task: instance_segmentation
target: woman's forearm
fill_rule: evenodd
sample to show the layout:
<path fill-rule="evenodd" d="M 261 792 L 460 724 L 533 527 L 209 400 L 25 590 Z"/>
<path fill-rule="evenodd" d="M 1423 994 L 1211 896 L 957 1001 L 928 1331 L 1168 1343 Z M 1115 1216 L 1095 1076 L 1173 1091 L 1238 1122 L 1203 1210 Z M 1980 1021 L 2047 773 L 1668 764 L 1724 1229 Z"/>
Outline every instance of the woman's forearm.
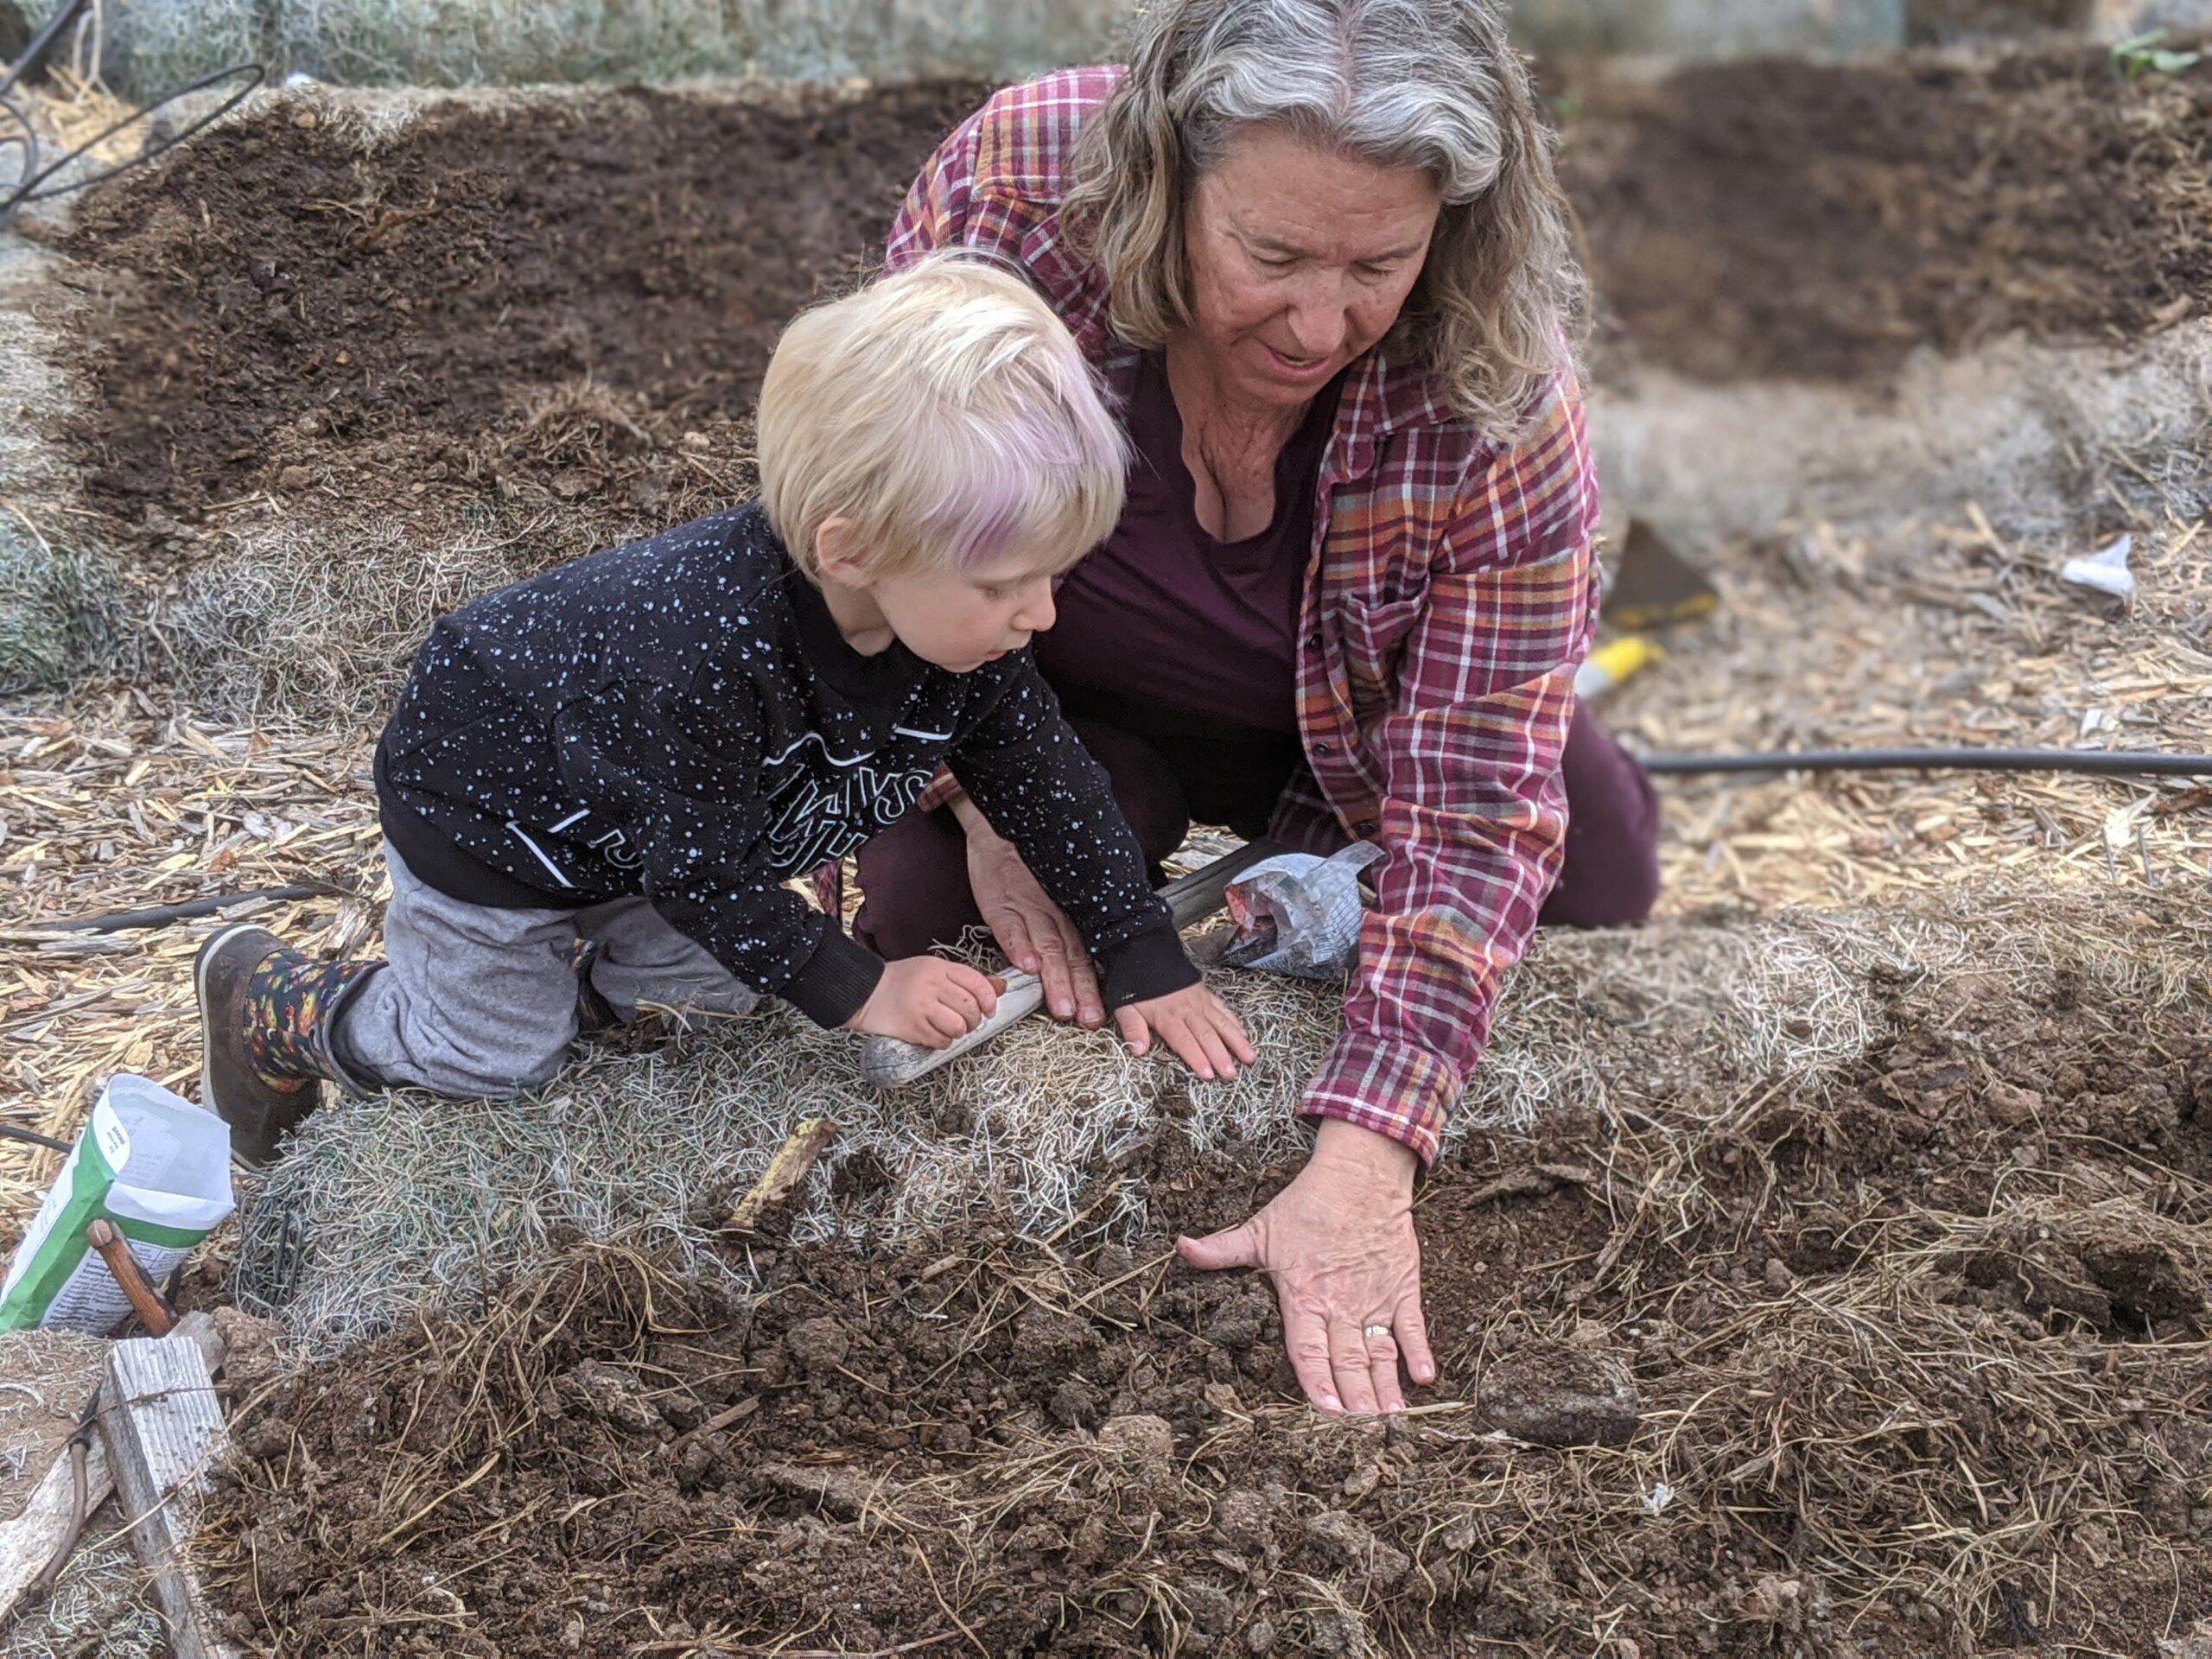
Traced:
<path fill-rule="evenodd" d="M 971 842 L 982 837 L 994 836 L 997 834 L 981 810 L 964 790 L 958 790 L 949 797 L 944 804 L 946 810 L 950 810 L 964 833 Z"/>

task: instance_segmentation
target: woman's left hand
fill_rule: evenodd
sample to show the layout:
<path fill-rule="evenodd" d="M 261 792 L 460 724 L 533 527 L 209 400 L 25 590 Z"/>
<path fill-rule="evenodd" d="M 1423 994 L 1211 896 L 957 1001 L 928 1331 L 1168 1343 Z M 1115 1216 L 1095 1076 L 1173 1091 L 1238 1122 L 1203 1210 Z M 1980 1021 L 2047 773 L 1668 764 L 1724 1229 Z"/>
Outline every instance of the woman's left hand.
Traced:
<path fill-rule="evenodd" d="M 1306 1167 L 1262 1211 L 1242 1224 L 1202 1239 L 1179 1238 L 1177 1249 L 1185 1262 L 1205 1271 L 1242 1267 L 1264 1268 L 1274 1281 L 1291 1363 L 1309 1400 L 1325 1412 L 1375 1413 L 1404 1409 L 1399 1363 L 1416 1385 L 1430 1384 L 1437 1376 L 1421 1308 L 1419 1245 L 1411 1215 L 1415 1155 L 1411 1149 L 1379 1134 L 1339 1120 L 1324 1119 Z"/>

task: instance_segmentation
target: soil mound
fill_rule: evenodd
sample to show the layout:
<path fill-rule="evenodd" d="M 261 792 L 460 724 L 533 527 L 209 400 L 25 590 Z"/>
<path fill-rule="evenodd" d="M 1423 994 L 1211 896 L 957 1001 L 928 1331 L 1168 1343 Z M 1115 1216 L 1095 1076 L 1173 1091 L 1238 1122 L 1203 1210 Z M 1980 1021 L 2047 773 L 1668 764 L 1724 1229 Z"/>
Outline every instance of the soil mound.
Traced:
<path fill-rule="evenodd" d="M 135 523 L 149 503 L 180 514 L 267 490 L 407 488 L 464 479 L 480 490 L 518 464 L 572 500 L 599 482 L 583 456 L 506 453 L 518 424 L 543 428 L 559 388 L 621 448 L 654 449 L 689 429 L 747 416 L 772 340 L 795 310 L 868 269 L 923 157 L 984 95 L 965 83 L 888 89 L 861 98 L 789 91 L 771 102 L 636 89 L 603 95 L 482 98 L 437 103 L 393 133 L 379 133 L 344 103 L 285 99 L 200 139 L 137 182 L 89 203 L 64 245 L 113 289 L 86 366 L 86 415 L 72 428 L 92 500 Z"/>
<path fill-rule="evenodd" d="M 925 157 L 987 90 L 968 82 L 753 98 L 649 91 L 442 100 L 385 131 L 359 102 L 280 97 L 88 203 L 65 245 L 100 292 L 86 349 L 84 414 L 68 429 L 92 502 L 130 522 L 321 486 L 338 501 L 370 493 L 536 483 L 575 503 L 604 484 L 607 458 L 517 437 L 562 414 L 596 416 L 600 450 L 667 450 L 689 429 L 746 415 L 775 334 L 797 308 L 873 264 L 897 205 Z M 1604 312 L 1631 352 L 1700 375 L 1851 377 L 1888 372 L 1916 344 L 1951 351 L 2013 328 L 2059 338 L 2128 338 L 2176 320 L 2212 288 L 2212 248 L 2198 231 L 2212 198 L 2212 63 L 2183 76 L 2122 79 L 2101 52 L 2067 48 L 2025 51 L 1979 63 L 1923 54 L 1850 67 L 1774 60 L 1696 67 L 1647 87 L 1611 84 L 1564 91 L 1567 180 L 1582 218 Z"/>
<path fill-rule="evenodd" d="M 1632 357 L 1713 379 L 1779 375 L 1842 379 L 1889 372 L 1918 345 L 1951 353 L 2014 329 L 2044 339 L 2133 340 L 2212 304 L 2212 245 L 2202 231 L 2212 206 L 2212 63 L 2178 77 L 2121 78 L 2101 49 L 2066 47 L 2027 50 L 1977 61 L 1926 53 L 1848 65 L 1772 60 L 1694 67 L 1653 86 L 1592 87 L 1581 103 L 1567 92 L 1565 178 L 1586 226 L 1593 282 L 1612 342 Z"/>
<path fill-rule="evenodd" d="M 2212 1192 L 2212 1052 L 2181 1032 L 2082 1034 L 2063 975 L 2026 1001 L 1956 988 L 1917 1014 L 1821 1104 L 1776 1084 L 1725 1099 L 1691 1090 L 1609 1121 L 1580 1112 L 1439 1169 L 1420 1196 L 1428 1312 L 1446 1383 L 1401 1421 L 1322 1422 L 1295 1404 L 1271 1294 L 1250 1276 L 1197 1276 L 1174 1265 L 1169 1237 L 1236 1220 L 1286 1179 L 1168 1140 L 1145 1155 L 1151 1230 L 1123 1241 L 1082 1224 L 1035 1244 L 982 1223 L 867 1257 L 835 1246 L 753 1248 L 757 1299 L 675 1274 L 649 1255 L 581 1244 L 462 1319 L 434 1320 L 246 1393 L 226 1492 L 204 1537 L 239 1637 L 280 1650 L 618 1655 L 801 1650 L 1473 1655 L 1503 1650 L 1909 1656 L 2057 1645 L 2146 1656 L 2212 1592 L 2212 1516 L 2192 1494 L 2212 1447 L 2201 1411 Z"/>

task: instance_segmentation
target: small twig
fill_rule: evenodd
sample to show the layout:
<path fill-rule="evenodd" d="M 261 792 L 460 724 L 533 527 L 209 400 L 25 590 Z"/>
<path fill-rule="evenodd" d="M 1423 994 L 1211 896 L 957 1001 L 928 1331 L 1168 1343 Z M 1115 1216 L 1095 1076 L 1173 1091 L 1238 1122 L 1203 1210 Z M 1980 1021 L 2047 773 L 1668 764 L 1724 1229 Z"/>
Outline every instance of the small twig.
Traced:
<path fill-rule="evenodd" d="M 1528 1168 L 1509 1172 L 1471 1191 L 1464 1202 L 1470 1207 L 1508 1198 L 1543 1195 L 1565 1184 L 1587 1188 L 1597 1184 L 1598 1178 L 1592 1171 L 1573 1166 L 1541 1164 Z"/>
<path fill-rule="evenodd" d="M 53 1590 L 74 1551 L 86 1520 L 88 1493 L 88 1447 L 86 1436 L 99 1395 L 96 1390 L 84 1419 L 67 1444 L 73 1481 L 73 1503 L 70 1519 L 44 1567 L 27 1590 L 20 1605 L 25 1608 L 43 1600 Z"/>
<path fill-rule="evenodd" d="M 702 1421 L 691 1429 L 678 1435 L 671 1444 L 671 1450 L 696 1438 L 728 1427 L 753 1414 L 760 1407 L 760 1396 L 754 1395 L 743 1400 Z"/>
<path fill-rule="evenodd" d="M 810 1118 L 799 1122 L 773 1157 L 759 1179 L 733 1209 L 727 1224 L 733 1231 L 753 1232 L 768 1212 L 788 1198 L 804 1179 L 836 1131 L 836 1125 L 827 1118 Z"/>

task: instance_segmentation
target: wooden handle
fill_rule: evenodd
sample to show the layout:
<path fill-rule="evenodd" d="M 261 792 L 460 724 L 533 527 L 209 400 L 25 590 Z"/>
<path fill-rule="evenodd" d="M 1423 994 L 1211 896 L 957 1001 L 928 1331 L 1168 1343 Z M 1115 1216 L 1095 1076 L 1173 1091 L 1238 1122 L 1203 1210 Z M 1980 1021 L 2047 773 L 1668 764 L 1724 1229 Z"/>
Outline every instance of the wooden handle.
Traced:
<path fill-rule="evenodd" d="M 103 1260 L 142 1322 L 154 1337 L 165 1337 L 176 1323 L 174 1311 L 131 1255 L 126 1240 L 108 1220 L 96 1219 L 86 1228 L 86 1241 Z"/>
<path fill-rule="evenodd" d="M 1254 841 L 1158 889 L 1158 896 L 1166 904 L 1178 930 L 1191 926 L 1223 908 L 1226 887 L 1246 871 L 1264 860 L 1280 855 L 1285 849 L 1263 837 Z"/>
<path fill-rule="evenodd" d="M 1013 971 L 1004 976 L 992 976 L 1000 999 L 995 1011 L 970 1033 L 944 1049 L 931 1049 L 883 1037 L 870 1037 L 863 1043 L 861 1066 L 863 1079 L 875 1088 L 893 1088 L 909 1084 L 987 1042 L 1043 1005 L 1043 986 L 1034 976 Z M 1283 849 L 1263 838 L 1248 844 L 1159 889 L 1159 896 L 1167 906 L 1175 926 L 1180 931 L 1222 908 L 1226 886 L 1245 870 Z"/>
<path fill-rule="evenodd" d="M 864 1080 L 877 1089 L 897 1087 L 912 1082 L 991 1039 L 1042 1005 L 1044 992 L 1041 982 L 1033 976 L 1014 971 L 998 981 L 1002 986 L 995 1011 L 969 1033 L 943 1049 L 932 1049 L 886 1037 L 869 1037 L 862 1046 L 861 1069 Z"/>

